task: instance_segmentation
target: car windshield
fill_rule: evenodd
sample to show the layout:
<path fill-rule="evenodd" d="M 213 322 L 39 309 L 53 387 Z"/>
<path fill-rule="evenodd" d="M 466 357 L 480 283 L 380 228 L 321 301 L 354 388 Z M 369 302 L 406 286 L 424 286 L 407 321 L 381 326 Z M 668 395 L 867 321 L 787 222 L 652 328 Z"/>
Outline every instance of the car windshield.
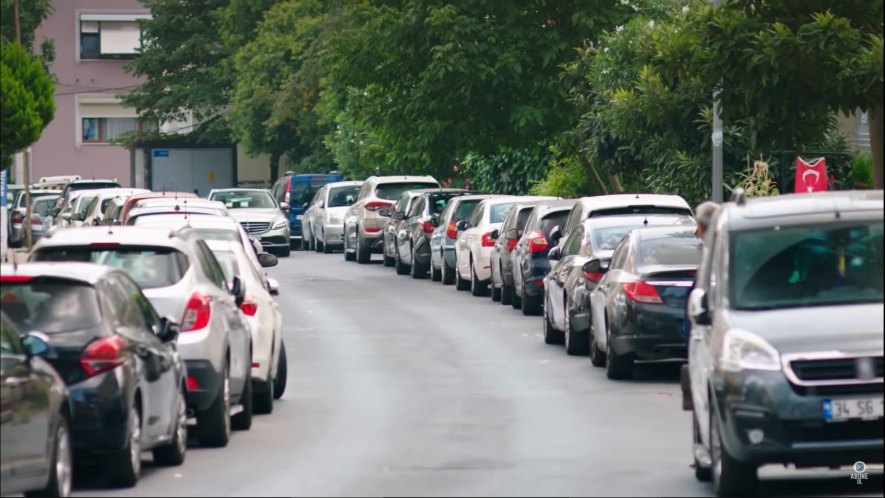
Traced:
<path fill-rule="evenodd" d="M 47 247 L 33 253 L 33 261 L 65 261 L 88 262 L 110 266 L 125 271 L 143 289 L 167 287 L 179 282 L 188 269 L 188 260 L 186 256 L 173 248 L 157 247 L 125 246 L 110 244 L 96 244 L 91 246 L 69 247 Z"/>
<path fill-rule="evenodd" d="M 609 216 L 637 214 L 671 214 L 687 216 L 691 216 L 691 212 L 688 208 L 648 205 L 636 205 L 632 206 L 627 206 L 594 210 L 589 214 L 588 218 L 595 218 Z"/>
<path fill-rule="evenodd" d="M 883 227 L 879 221 L 840 223 L 813 226 L 791 227 L 734 233 L 731 237 L 730 258 L 730 290 L 732 306 L 737 309 L 763 309 L 879 302 L 883 300 Z"/>
<path fill-rule="evenodd" d="M 201 238 L 208 241 L 220 241 L 241 242 L 239 232 L 234 229 L 212 228 L 196 228 L 195 231 L 198 232 Z"/>
<path fill-rule="evenodd" d="M 207 217 L 216 218 L 220 216 L 220 212 L 196 212 L 182 213 L 162 212 L 155 212 L 137 213 L 129 218 L 126 223 L 127 225 L 142 226 L 179 227 L 186 226 L 189 218 Z"/>
<path fill-rule="evenodd" d="M 277 207 L 272 197 L 268 192 L 258 191 L 229 191 L 227 192 L 221 192 L 213 194 L 211 200 L 223 202 L 228 209 L 255 208 L 269 209 Z"/>
<path fill-rule="evenodd" d="M 494 204 L 490 206 L 490 223 L 502 223 L 507 214 L 511 207 L 517 203 L 513 202 L 511 203 L 506 203 Z"/>
<path fill-rule="evenodd" d="M 328 203 L 326 207 L 332 208 L 335 207 L 343 207 L 348 206 L 348 197 L 350 196 L 355 199 L 361 187 L 360 185 L 355 185 L 353 186 L 337 187 L 331 188 L 328 197 Z"/>
<path fill-rule="evenodd" d="M 406 182 L 402 183 L 386 183 L 378 185 L 375 190 L 375 194 L 378 198 L 388 200 L 398 200 L 404 192 L 412 190 L 431 188 L 438 188 L 437 183 L 421 182 Z"/>
<path fill-rule="evenodd" d="M 96 293 L 93 287 L 83 283 L 68 280 L 39 278 L 26 282 L 0 283 L 0 301 L 3 311 L 23 333 L 35 331 L 51 334 L 88 329 L 96 326 L 102 321 Z"/>
<path fill-rule="evenodd" d="M 703 242 L 693 231 L 688 230 L 675 232 L 662 236 L 658 235 L 639 239 L 638 265 L 696 265 L 700 264 L 703 247 Z"/>

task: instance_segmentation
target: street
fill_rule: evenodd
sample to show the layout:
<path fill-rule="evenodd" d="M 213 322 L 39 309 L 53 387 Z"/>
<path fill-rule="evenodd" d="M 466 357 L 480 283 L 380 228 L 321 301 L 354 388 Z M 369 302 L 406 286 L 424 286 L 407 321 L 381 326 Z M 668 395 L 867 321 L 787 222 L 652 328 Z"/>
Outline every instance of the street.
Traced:
<path fill-rule="evenodd" d="M 567 357 L 561 347 L 544 346 L 537 317 L 525 317 L 511 309 L 426 280 L 416 281 L 383 269 L 377 255 L 370 266 L 345 263 L 340 254 L 328 255 L 296 252 L 269 273 L 280 281 L 289 364 L 289 390 L 271 415 L 257 417 L 249 433 L 235 433 L 228 449 L 191 448 L 186 464 L 174 469 L 151 467 L 145 454 L 145 468 L 137 489 L 107 491 L 96 474 L 78 477 L 74 492 L 81 496 L 328 496 L 503 495 L 538 496 L 635 495 L 708 496 L 710 487 L 694 479 L 690 465 L 690 418 L 681 408 L 676 365 L 647 365 L 629 382 L 611 382 L 584 357 Z M 777 480 L 763 480 L 762 495 L 805 495 L 867 492 L 882 495 L 881 471 L 859 486 L 848 478 L 848 470 L 832 471 L 825 479 L 802 479 L 774 468 Z"/>

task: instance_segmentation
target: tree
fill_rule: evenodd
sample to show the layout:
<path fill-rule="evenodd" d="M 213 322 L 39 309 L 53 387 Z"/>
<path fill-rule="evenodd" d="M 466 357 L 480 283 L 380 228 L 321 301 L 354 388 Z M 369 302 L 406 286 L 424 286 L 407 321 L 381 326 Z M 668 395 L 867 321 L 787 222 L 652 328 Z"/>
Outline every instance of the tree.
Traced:
<path fill-rule="evenodd" d="M 12 164 L 12 156 L 38 140 L 43 130 L 54 117 L 55 108 L 54 95 L 55 87 L 54 82 L 39 59 L 32 56 L 19 44 L 10 43 L 4 40 L 0 54 L 0 161 L 3 170 Z"/>
<path fill-rule="evenodd" d="M 18 41 L 32 53 L 34 45 L 36 28 L 53 12 L 52 0 L 19 0 L 19 16 L 20 40 L 16 40 L 16 30 L 14 13 L 16 0 L 0 0 L 0 12 L 5 13 L 0 18 L 0 38 L 9 42 L 14 42 Z M 51 39 L 44 39 L 41 43 L 41 53 L 45 62 L 50 63 L 54 58 L 54 47 Z"/>

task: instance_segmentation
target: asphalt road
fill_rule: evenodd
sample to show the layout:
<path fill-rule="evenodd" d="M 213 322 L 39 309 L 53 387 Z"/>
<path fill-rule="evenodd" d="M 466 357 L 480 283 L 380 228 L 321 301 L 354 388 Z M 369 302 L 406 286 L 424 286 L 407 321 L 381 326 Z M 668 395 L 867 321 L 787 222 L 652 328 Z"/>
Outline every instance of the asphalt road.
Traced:
<path fill-rule="evenodd" d="M 437 283 L 398 276 L 377 260 L 365 266 L 344 262 L 342 256 L 297 252 L 268 272 L 280 281 L 289 367 L 288 390 L 271 415 L 256 416 L 251 431 L 236 434 L 225 449 L 190 448 L 185 464 L 177 468 L 153 468 L 148 452 L 139 486 L 126 490 L 106 489 L 97 473 L 80 473 L 74 491 L 81 496 L 410 496 L 498 495 L 517 496 L 707 496 L 711 488 L 695 480 L 690 465 L 690 417 L 681 411 L 677 365 L 647 365 L 639 368 L 639 381 L 611 382 L 585 358 L 568 357 L 561 346 L 544 346 L 539 319 Z M 867 493 L 882 496 L 881 473 L 860 485 L 850 480 L 847 469 L 830 472 L 823 476 L 765 469 L 762 493 L 798 496 Z"/>

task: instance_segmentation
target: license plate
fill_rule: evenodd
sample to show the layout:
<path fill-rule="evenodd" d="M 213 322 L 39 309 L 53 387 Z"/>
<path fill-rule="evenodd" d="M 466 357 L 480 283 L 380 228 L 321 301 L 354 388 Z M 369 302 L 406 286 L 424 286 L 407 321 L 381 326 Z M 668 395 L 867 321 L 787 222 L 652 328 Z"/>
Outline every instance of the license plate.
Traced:
<path fill-rule="evenodd" d="M 824 420 L 828 422 L 834 422 L 857 419 L 874 419 L 883 417 L 885 414 L 885 401 L 881 398 L 857 398 L 855 399 L 825 399 L 823 402 L 823 412 Z"/>

